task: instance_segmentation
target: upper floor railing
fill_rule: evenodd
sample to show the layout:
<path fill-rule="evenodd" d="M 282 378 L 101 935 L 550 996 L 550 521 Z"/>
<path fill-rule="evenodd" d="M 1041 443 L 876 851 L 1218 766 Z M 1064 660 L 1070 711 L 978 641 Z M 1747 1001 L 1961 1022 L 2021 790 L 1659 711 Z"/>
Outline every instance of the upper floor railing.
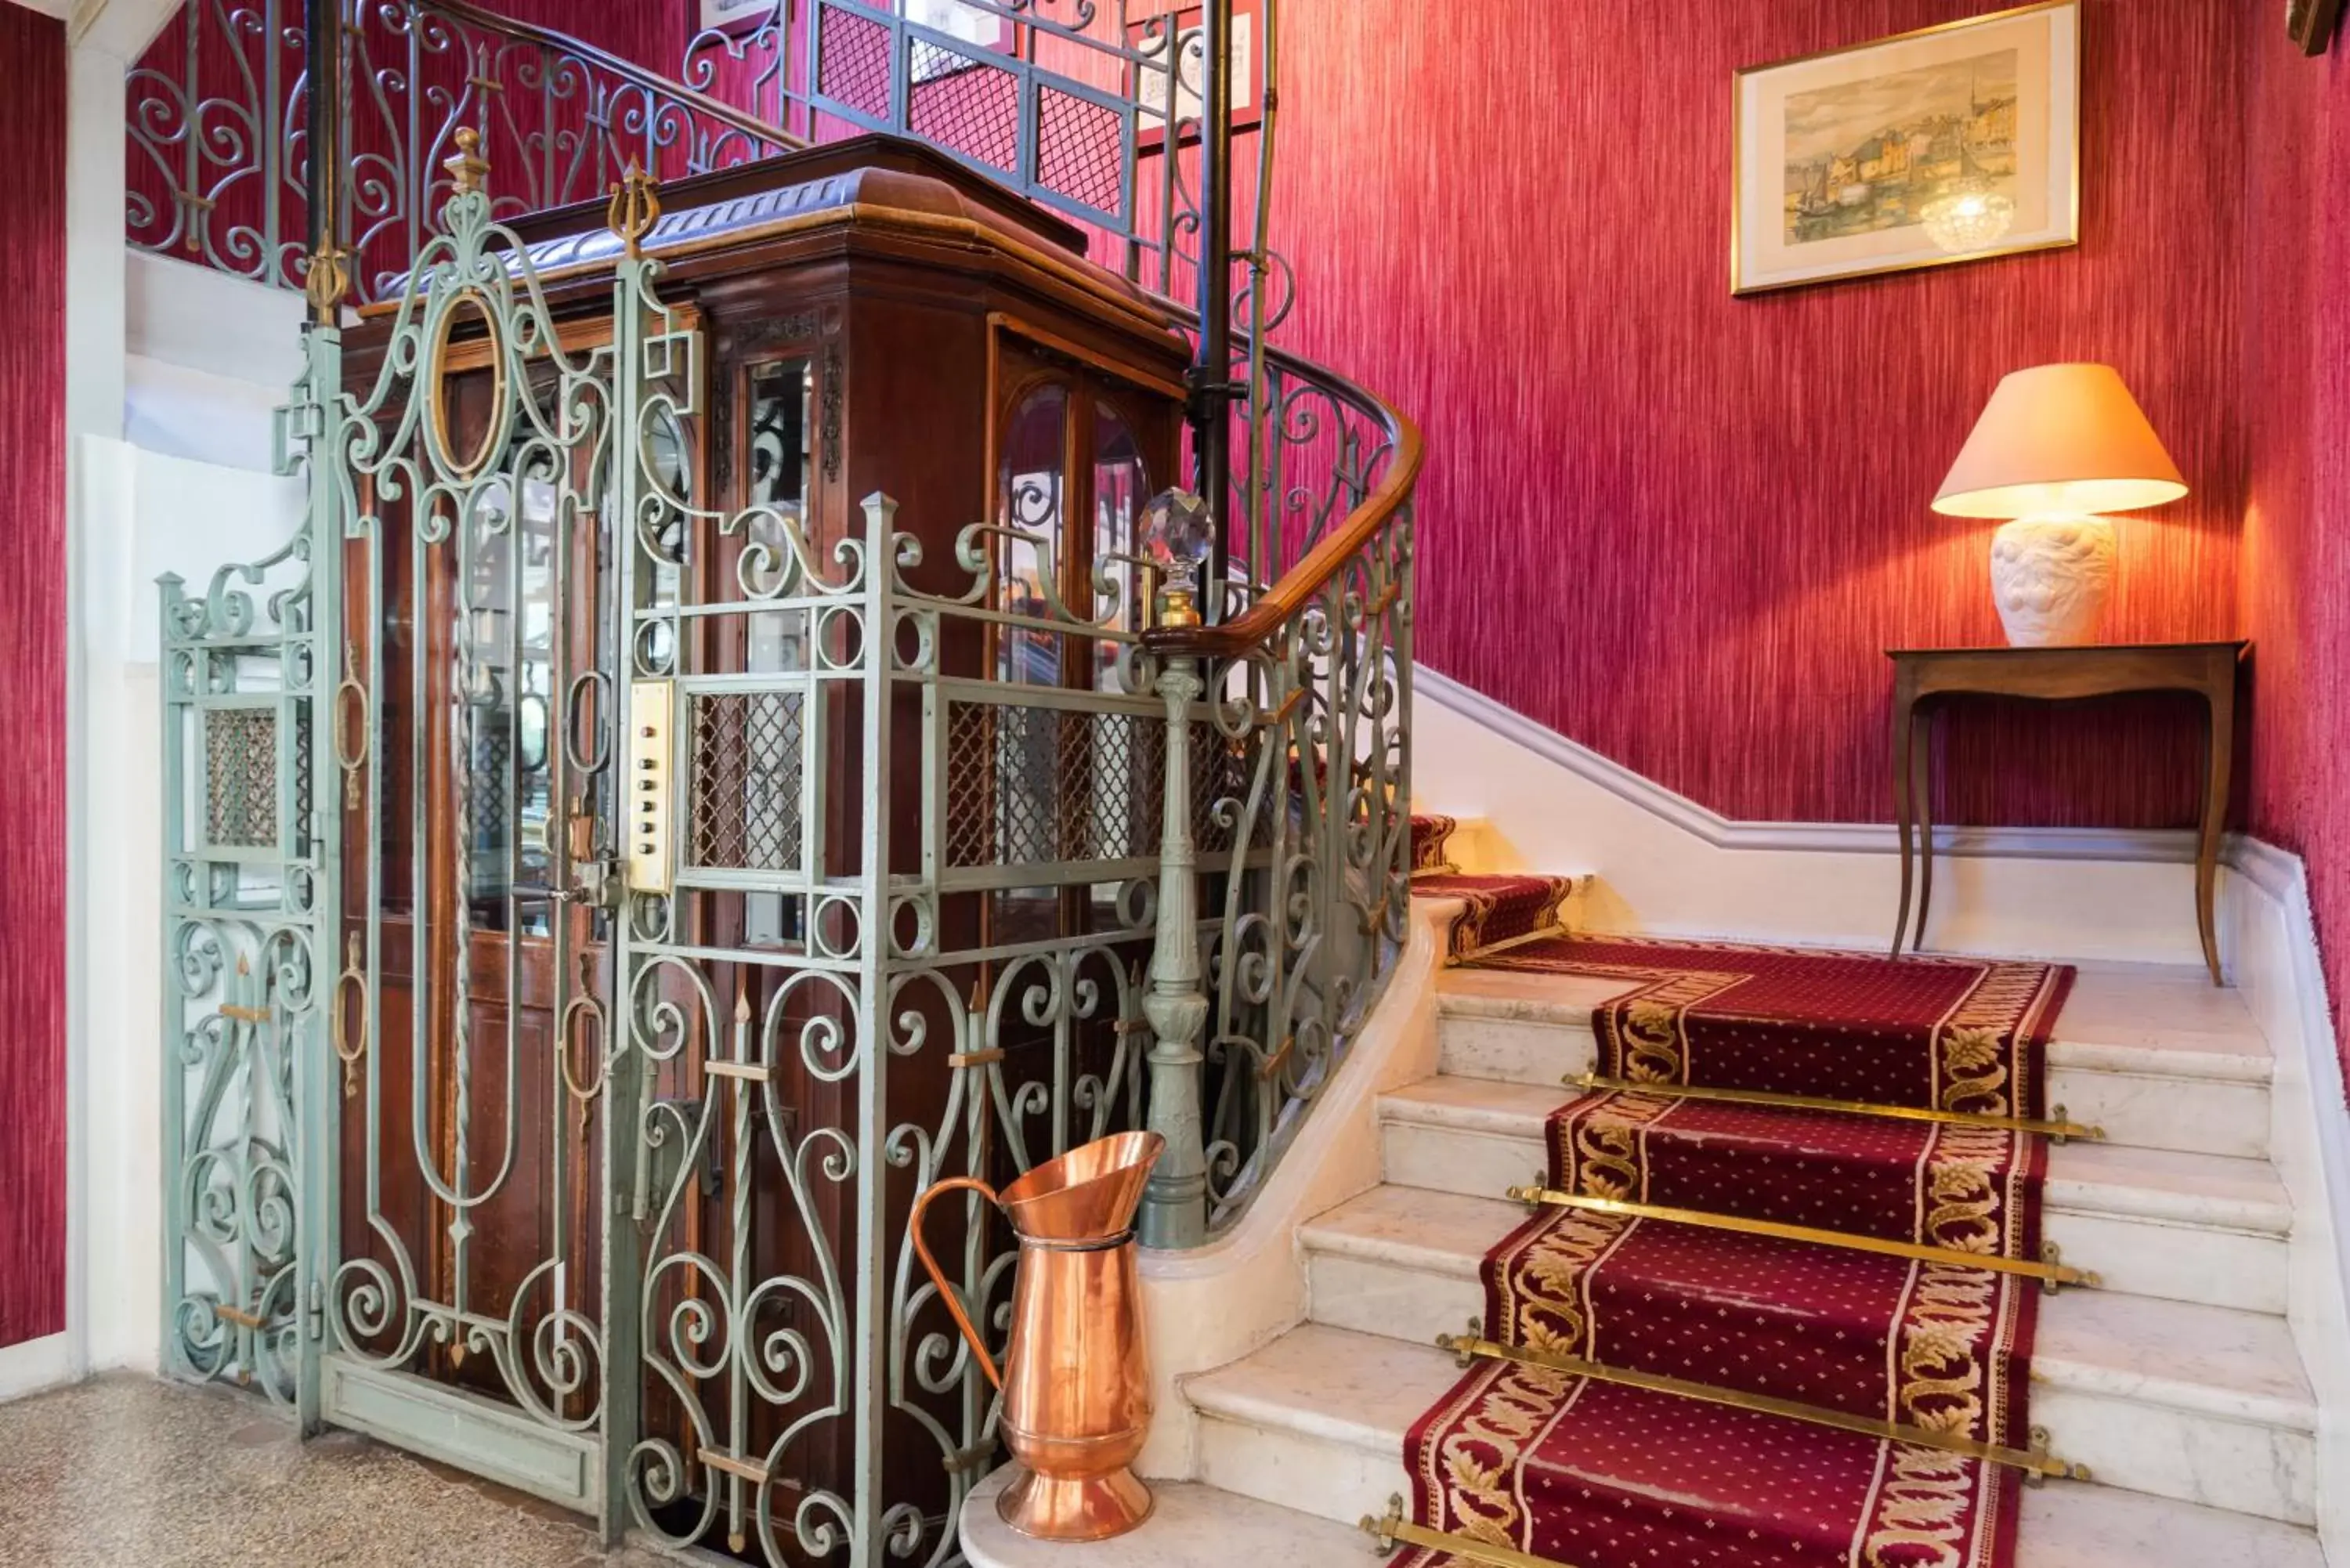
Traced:
<path fill-rule="evenodd" d="M 496 213 L 503 218 L 601 196 L 631 166 L 667 179 L 758 161 L 787 148 L 875 130 L 923 140 L 1094 231 L 1097 257 L 1159 293 L 1187 298 L 1197 286 L 1202 29 L 1195 18 L 1141 0 L 764 0 L 722 26 L 646 45 L 673 73 L 461 0 L 344 0 L 338 233 L 356 258 L 351 285 L 363 301 L 409 269 L 451 193 L 443 167 L 461 125 L 480 133 L 482 156 L 499 171 Z M 130 74 L 130 242 L 275 286 L 301 286 L 315 240 L 308 188 L 310 5 L 299 0 L 190 0 Z"/>
<path fill-rule="evenodd" d="M 280 287 L 305 287 L 320 254 L 359 300 L 381 297 L 441 234 L 460 135 L 491 170 L 489 211 L 501 219 L 602 195 L 632 167 L 667 181 L 874 129 L 921 140 L 1089 229 L 1093 257 L 1171 301 L 1198 340 L 1191 448 L 1211 516 L 1197 610 L 1133 638 L 1133 682 L 1095 706 L 1124 725 L 1139 700 L 1164 707 L 1164 735 L 1138 753 L 1164 767 L 1164 798 L 1132 815 L 1163 835 L 1158 855 L 1129 856 L 1124 874 L 1158 890 L 1131 919 L 1150 932 L 1149 1105 L 1119 1096 L 1170 1139 L 1143 1213 L 1148 1239 L 1190 1246 L 1232 1221 L 1262 1187 L 1380 992 L 1400 946 L 1408 890 L 1413 490 L 1421 445 L 1409 419 L 1340 376 L 1270 347 L 1289 303 L 1287 274 L 1269 244 L 1278 0 L 1248 12 L 1257 36 L 1233 24 L 1228 0 L 768 0 L 723 26 L 677 39 L 675 72 L 452 0 L 190 0 L 130 77 L 130 243 Z M 941 803 L 949 818 L 998 812 L 1003 780 L 989 777 L 986 798 Z M 312 62 L 336 72 L 332 113 L 312 113 Z M 1081 1116 L 1046 1106 L 1053 1126 L 1104 1126 L 1106 1090 Z M 313 197 L 311 152 L 324 141 L 333 201 Z M 1253 119 L 1254 146 L 1240 154 L 1232 126 Z"/>

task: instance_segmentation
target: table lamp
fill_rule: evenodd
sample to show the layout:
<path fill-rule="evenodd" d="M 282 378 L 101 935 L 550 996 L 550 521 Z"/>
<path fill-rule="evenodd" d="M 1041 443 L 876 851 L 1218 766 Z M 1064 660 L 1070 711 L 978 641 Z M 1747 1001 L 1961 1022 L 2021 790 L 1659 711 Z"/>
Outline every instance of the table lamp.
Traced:
<path fill-rule="evenodd" d="M 2189 487 L 2116 370 L 2102 364 L 2071 363 L 2041 366 L 2009 373 L 1998 386 L 1932 503 L 1945 515 L 2007 519 L 1992 538 L 1991 570 L 1994 601 L 2012 646 L 2074 645 L 2092 640 L 2110 594 L 2117 557 L 2114 530 L 2102 514 L 2158 505 L 2185 496 Z"/>

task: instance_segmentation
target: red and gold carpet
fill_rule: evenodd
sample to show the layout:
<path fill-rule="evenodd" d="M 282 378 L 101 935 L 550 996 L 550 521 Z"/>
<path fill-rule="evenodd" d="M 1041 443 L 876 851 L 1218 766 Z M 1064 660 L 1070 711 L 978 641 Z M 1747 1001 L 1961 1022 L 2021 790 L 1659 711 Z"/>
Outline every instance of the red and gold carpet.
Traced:
<path fill-rule="evenodd" d="M 1411 887 L 1418 897 L 1460 898 L 1466 908 L 1451 927 L 1448 954 L 1457 960 L 1560 929 L 1560 908 L 1573 890 L 1573 878 L 1522 874 L 1466 874 L 1451 860 L 1450 840 L 1460 826 L 1454 817 L 1418 814 L 1410 819 Z"/>
<path fill-rule="evenodd" d="M 1513 971 L 1624 978 L 1629 989 L 1594 1012 L 1601 1075 L 1640 1086 L 1578 1095 L 1550 1117 L 1545 1186 L 1559 1193 L 1836 1232 L 1833 1243 L 1602 1209 L 1544 1206 L 1486 1257 L 1484 1320 L 1463 1343 L 1470 1370 L 1407 1438 L 1415 1521 L 1457 1537 L 1583 1568 L 2010 1568 L 2023 1470 L 2009 1461 L 2032 1446 L 2026 1396 L 2040 1282 L 1967 1259 L 2037 1259 L 2044 1154 L 2038 1134 L 1996 1126 L 1684 1097 L 1669 1088 L 1758 1091 L 1994 1117 L 2041 1115 L 2046 1041 L 2073 975 L 2057 966 L 1561 936 L 1525 942 L 1480 962 Z M 1473 1561 L 1455 1552 L 1416 1547 L 1399 1561 L 1412 1568 Z M 1852 1237 L 1935 1250 L 1917 1258 L 1855 1249 Z"/>

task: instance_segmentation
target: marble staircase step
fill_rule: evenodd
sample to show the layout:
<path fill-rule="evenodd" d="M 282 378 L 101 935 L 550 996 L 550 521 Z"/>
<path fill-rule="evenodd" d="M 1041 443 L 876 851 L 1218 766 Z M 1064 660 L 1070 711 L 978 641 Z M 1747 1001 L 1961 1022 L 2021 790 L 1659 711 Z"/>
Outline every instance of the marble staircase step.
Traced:
<path fill-rule="evenodd" d="M 2084 965 L 2049 1046 L 2051 1105 L 2063 1105 L 2074 1118 L 2105 1127 L 2110 1142 L 2258 1159 L 2269 1153 L 2272 1051 L 2234 990 L 2212 987 L 2201 970 L 2150 965 Z M 1590 1070 L 1596 1055 L 1590 1012 L 1627 988 L 1621 981 L 1464 968 L 1446 974 L 1439 994 L 1441 1069 L 1449 1075 L 1556 1087 L 1563 1076 Z"/>
<path fill-rule="evenodd" d="M 2286 1322 L 2279 1316 L 2100 1291 L 2071 1290 L 2043 1299 L 2034 1358 L 2033 1420 L 2054 1433 L 2057 1450 L 2114 1485 L 2297 1523 L 2312 1522 L 2316 1409 Z M 1312 1321 L 1333 1329 L 1382 1334 L 1421 1346 L 1482 1315 L 1484 1297 L 1477 1269 L 1485 1251 L 1523 1220 L 1523 1210 L 1507 1201 L 1382 1186 L 1305 1226 Z"/>
<path fill-rule="evenodd" d="M 1153 1514 L 1139 1530 L 1114 1541 L 1080 1547 L 1019 1536 L 1002 1523 L 994 1511 L 995 1495 L 1011 1477 L 1007 1469 L 984 1480 L 963 1509 L 962 1544 L 972 1568 L 1227 1568 L 1233 1563 L 1279 1564 L 1283 1568 L 1360 1568 L 1378 1561 L 1367 1552 L 1367 1538 L 1347 1523 L 1196 1483 L 1157 1483 Z M 2313 1532 L 2218 1511 L 2096 1487 L 2050 1486 L 2025 1493 L 2018 1552 L 2019 1568 L 2324 1568 L 2324 1555 Z M 1385 1498 L 1357 1504 L 1352 1515 L 1378 1511 Z"/>
<path fill-rule="evenodd" d="M 1201 1418 L 1201 1480 L 1213 1488 L 1341 1523 L 1352 1521 L 1407 1488 L 1401 1448 L 1409 1424 L 1449 1390 L 1460 1376 L 1450 1355 L 1397 1339 L 1308 1323 L 1241 1362 L 1189 1381 L 1184 1391 Z M 2093 1565 L 2194 1563 L 2199 1568 L 2323 1563 L 2313 1535 L 2291 1523 L 2106 1484 L 2059 1483 L 2027 1491 L 2020 1562 L 2028 1568 L 2089 1568 Z"/>
<path fill-rule="evenodd" d="M 2069 1262 L 2102 1273 L 2110 1290 L 2262 1313 L 2285 1312 L 2291 1205 L 2279 1176 L 2265 1160 L 2075 1141 L 2050 1148 L 2046 1231 Z M 1398 1185 L 1491 1199 L 1538 1177 L 1544 1168 L 1543 1124 L 1566 1093 L 1555 1087 L 1440 1074 L 1381 1097 L 1385 1179 Z"/>

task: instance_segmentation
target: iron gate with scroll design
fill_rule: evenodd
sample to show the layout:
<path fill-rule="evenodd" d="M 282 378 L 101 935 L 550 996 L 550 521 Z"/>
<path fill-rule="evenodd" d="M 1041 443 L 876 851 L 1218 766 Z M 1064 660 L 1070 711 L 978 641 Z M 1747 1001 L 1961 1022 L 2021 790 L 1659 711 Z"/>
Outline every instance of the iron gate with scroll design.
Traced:
<path fill-rule="evenodd" d="M 325 662 L 320 621 L 332 614 L 331 590 L 319 581 L 307 533 L 268 558 L 223 568 L 194 596 L 176 576 L 161 579 L 161 669 L 164 839 L 162 1073 L 165 1254 L 162 1336 L 166 1366 L 183 1376 L 233 1380 L 296 1409 L 306 1424 L 317 1418 L 316 1221 L 324 1128 L 311 1114 L 322 1062 L 322 946 L 332 918 L 334 827 L 316 753 Z"/>
<path fill-rule="evenodd" d="M 659 301 L 653 261 L 619 263 L 607 333 L 560 331 L 522 248 L 463 175 L 374 358 L 347 363 L 341 329 L 316 325 L 282 432 L 288 470 L 307 465 L 307 524 L 278 556 L 224 571 L 201 598 L 165 590 L 168 742 L 174 1370 L 257 1383 L 316 1427 L 358 1429 L 598 1516 L 606 1533 L 716 1546 L 770 1563 L 958 1563 L 954 1514 L 997 1453 L 992 1398 L 903 1231 L 914 1193 L 941 1176 L 1010 1174 L 1143 1117 L 1142 973 L 1154 934 L 1165 711 L 1139 643 L 1140 561 L 1105 562 L 1094 604 L 1000 608 L 1008 554 L 1056 548 L 1045 535 L 988 523 L 964 529 L 951 591 L 914 586 L 920 550 L 876 495 L 858 535 L 820 556 L 791 508 L 700 504 L 704 344 L 697 318 Z M 1105 651 L 1117 677 L 1094 692 L 1004 683 L 945 655 L 1003 629 Z M 1012 1251 L 973 1202 L 939 1215 L 964 1307 L 986 1324 L 1006 1302 Z M 1242 739 L 1201 726 L 1202 837 L 1243 764 Z M 1038 931 L 981 912 L 1022 901 L 1078 914 Z M 652 832 L 637 790 L 648 767 L 671 783 Z M 903 801 L 862 781 L 920 776 Z"/>

